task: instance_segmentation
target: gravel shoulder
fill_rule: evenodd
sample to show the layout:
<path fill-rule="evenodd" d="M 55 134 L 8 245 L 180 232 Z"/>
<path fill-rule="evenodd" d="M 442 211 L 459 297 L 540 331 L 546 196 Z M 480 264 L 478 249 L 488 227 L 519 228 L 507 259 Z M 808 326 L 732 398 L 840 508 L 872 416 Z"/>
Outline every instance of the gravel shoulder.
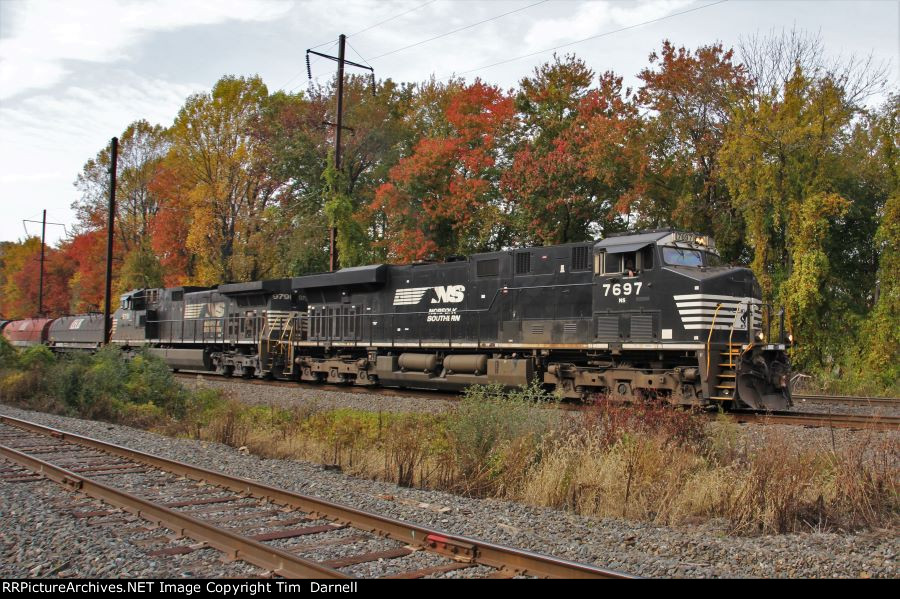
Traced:
<path fill-rule="evenodd" d="M 440 492 L 403 488 L 392 484 L 355 478 L 299 461 L 261 459 L 218 444 L 170 438 L 122 426 L 37 413 L 0 405 L 0 412 L 224 472 L 447 531 L 644 576 L 675 577 L 896 577 L 900 537 L 894 529 L 852 534 L 814 533 L 743 537 L 727 537 L 715 522 L 693 527 L 664 527 L 615 519 L 597 519 L 506 501 L 473 499 Z M 40 493 L 29 494 L 27 489 L 50 483 L 0 484 L 4 525 L 0 576 L 40 576 L 30 571 L 48 558 L 19 552 L 37 531 L 63 527 L 79 538 L 92 538 L 80 548 L 87 561 L 96 554 L 106 561 L 120 555 L 126 562 L 97 575 L 128 577 L 150 573 L 154 576 L 178 576 L 185 572 L 136 554 L 103 547 L 109 540 L 97 537 L 96 529 L 72 530 L 80 524 L 65 522 L 29 503 L 39 506 Z M 64 535 L 53 541 L 40 542 L 44 552 L 58 550 L 62 539 L 74 537 Z M 92 575 L 93 570 L 79 570 L 79 575 Z M 195 572 L 191 575 L 217 575 Z"/>

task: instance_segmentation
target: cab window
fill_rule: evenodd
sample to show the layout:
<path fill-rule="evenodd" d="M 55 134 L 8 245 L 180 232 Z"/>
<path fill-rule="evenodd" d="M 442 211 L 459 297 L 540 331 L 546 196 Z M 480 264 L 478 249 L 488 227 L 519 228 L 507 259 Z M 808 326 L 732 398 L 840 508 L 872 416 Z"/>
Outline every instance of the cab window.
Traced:
<path fill-rule="evenodd" d="M 702 251 L 696 250 L 673 247 L 663 247 L 663 258 L 666 264 L 670 265 L 679 266 L 699 267 L 703 265 Z"/>
<path fill-rule="evenodd" d="M 653 246 L 648 246 L 637 252 L 612 253 L 602 252 L 595 256 L 595 274 L 600 275 L 607 275 L 626 274 L 630 271 L 635 276 L 642 272 L 653 268 L 653 256 L 654 250 Z"/>
<path fill-rule="evenodd" d="M 710 252 L 706 252 L 705 256 L 706 262 L 706 266 L 715 267 L 725 266 L 727 265 L 723 259 L 719 256 Z"/>

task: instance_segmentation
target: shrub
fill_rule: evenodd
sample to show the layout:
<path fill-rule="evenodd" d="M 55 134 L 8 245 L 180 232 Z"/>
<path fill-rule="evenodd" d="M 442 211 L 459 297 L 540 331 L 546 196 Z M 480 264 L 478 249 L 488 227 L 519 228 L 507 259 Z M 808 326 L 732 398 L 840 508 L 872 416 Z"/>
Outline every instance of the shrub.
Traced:
<path fill-rule="evenodd" d="M 140 351 L 128 364 L 127 378 L 124 389 L 130 402 L 138 404 L 153 404 L 162 408 L 166 414 L 177 417 L 183 415 L 186 404 L 187 392 L 181 385 L 177 383 L 167 365 L 160 359 L 145 351 Z"/>
<path fill-rule="evenodd" d="M 43 370 L 51 366 L 56 362 L 56 358 L 52 352 L 47 346 L 41 345 L 27 347 L 19 356 L 19 367 L 28 370 Z"/>
<path fill-rule="evenodd" d="M 502 386 L 494 384 L 487 386 L 473 386 L 468 388 L 460 402 L 447 415 L 445 424 L 458 474 L 458 489 L 471 494 L 483 494 L 500 484 L 507 485 L 508 481 L 499 480 L 511 472 L 507 467 L 508 457 L 517 456 L 512 462 L 520 466 L 521 452 L 529 447 L 535 447 L 543 434 L 547 432 L 558 417 L 556 412 L 540 408 L 536 402 L 552 402 L 553 398 L 537 384 L 516 391 L 508 392 Z M 518 446 L 513 450 L 512 445 L 515 441 Z"/>
<path fill-rule="evenodd" d="M 0 370 L 13 369 L 18 368 L 18 352 L 1 333 L 0 335 Z"/>

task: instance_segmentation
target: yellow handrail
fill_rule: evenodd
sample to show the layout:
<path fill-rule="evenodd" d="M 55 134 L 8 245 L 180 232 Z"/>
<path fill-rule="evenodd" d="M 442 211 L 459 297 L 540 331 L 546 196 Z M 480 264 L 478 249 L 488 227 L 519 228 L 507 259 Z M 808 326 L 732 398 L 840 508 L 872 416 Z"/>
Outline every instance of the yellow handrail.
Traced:
<path fill-rule="evenodd" d="M 710 331 L 708 336 L 706 352 L 707 352 L 707 369 L 705 375 L 705 381 L 708 381 L 709 376 L 710 364 L 710 353 L 711 339 L 716 321 L 718 312 L 721 308 L 723 304 L 718 303 L 716 308 L 712 322 L 710 326 Z"/>
<path fill-rule="evenodd" d="M 735 368 L 734 360 L 732 352 L 732 342 L 735 323 L 737 320 L 737 315 L 733 320 L 730 328 L 729 335 L 729 341 L 728 346 L 729 354 L 729 368 Z M 748 318 L 752 318 L 752 314 L 749 309 L 749 303 L 748 305 Z M 750 329 L 749 320 L 748 323 L 748 338 L 749 340 Z"/>

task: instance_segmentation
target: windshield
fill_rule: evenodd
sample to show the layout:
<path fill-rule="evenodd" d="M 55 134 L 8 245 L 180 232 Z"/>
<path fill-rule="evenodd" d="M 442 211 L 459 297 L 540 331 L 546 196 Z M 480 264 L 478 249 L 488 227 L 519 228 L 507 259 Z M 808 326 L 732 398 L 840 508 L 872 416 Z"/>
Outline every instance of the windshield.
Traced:
<path fill-rule="evenodd" d="M 702 257 L 702 252 L 698 250 L 685 249 L 674 247 L 663 247 L 663 256 L 665 263 L 669 265 L 698 267 L 703 266 Z"/>
<path fill-rule="evenodd" d="M 727 266 L 726 262 L 719 256 L 710 252 L 706 252 L 706 265 L 712 267 Z"/>

